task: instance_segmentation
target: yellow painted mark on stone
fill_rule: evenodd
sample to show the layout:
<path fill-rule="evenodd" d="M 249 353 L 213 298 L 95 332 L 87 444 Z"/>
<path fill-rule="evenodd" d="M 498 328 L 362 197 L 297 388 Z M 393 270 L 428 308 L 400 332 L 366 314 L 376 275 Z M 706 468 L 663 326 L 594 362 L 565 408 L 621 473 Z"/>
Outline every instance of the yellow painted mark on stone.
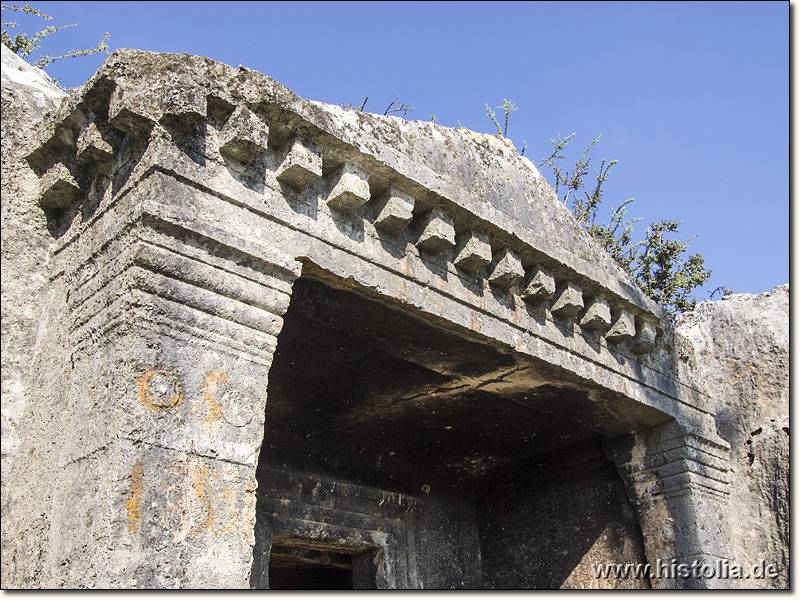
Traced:
<path fill-rule="evenodd" d="M 399 288 L 397 296 L 398 299 L 404 301 L 408 301 L 410 298 L 408 294 L 407 286 L 406 282 L 403 278 L 399 278 L 398 282 L 399 284 Z"/>
<path fill-rule="evenodd" d="M 195 498 L 205 510 L 206 516 L 202 523 L 198 527 L 196 532 L 191 532 L 194 534 L 207 530 L 211 530 L 214 522 L 214 508 L 212 500 L 212 496 L 209 471 L 205 466 L 196 466 L 191 469 L 190 474 Z"/>
<path fill-rule="evenodd" d="M 400 270 L 406 275 L 410 278 L 414 278 L 415 274 L 412 261 L 410 256 L 407 253 L 400 262 Z"/>
<path fill-rule="evenodd" d="M 481 323 L 477 312 L 473 311 L 471 316 L 470 329 L 476 332 L 480 332 L 481 328 Z"/>
<path fill-rule="evenodd" d="M 171 372 L 163 370 L 146 369 L 144 372 L 137 374 L 137 386 L 139 390 L 139 399 L 141 404 L 148 407 L 148 412 L 157 411 L 169 411 L 180 405 L 183 400 L 183 387 L 177 375 Z"/>
<path fill-rule="evenodd" d="M 193 544 L 196 539 L 225 538 L 230 539 L 237 543 L 251 539 L 255 520 L 255 477 L 246 475 L 238 468 L 221 466 L 218 462 L 185 453 L 179 453 L 174 458 L 155 463 L 152 467 L 153 473 L 148 475 L 160 492 L 160 497 L 156 499 L 157 509 L 147 514 L 149 524 L 168 535 L 176 545 Z"/>
<path fill-rule="evenodd" d="M 141 524 L 142 510 L 143 476 L 143 466 L 141 460 L 137 459 L 134 464 L 132 472 L 130 475 L 130 483 L 126 505 L 128 516 L 128 529 L 133 534 L 137 533 L 138 529 Z"/>
<path fill-rule="evenodd" d="M 206 373 L 203 384 L 200 389 L 202 394 L 201 400 L 207 410 L 206 416 L 200 420 L 200 426 L 210 432 L 216 431 L 219 427 L 220 422 L 225 418 L 220 401 L 217 397 L 217 389 L 218 385 L 227 385 L 229 381 L 230 377 L 228 373 L 222 370 L 213 370 Z"/>

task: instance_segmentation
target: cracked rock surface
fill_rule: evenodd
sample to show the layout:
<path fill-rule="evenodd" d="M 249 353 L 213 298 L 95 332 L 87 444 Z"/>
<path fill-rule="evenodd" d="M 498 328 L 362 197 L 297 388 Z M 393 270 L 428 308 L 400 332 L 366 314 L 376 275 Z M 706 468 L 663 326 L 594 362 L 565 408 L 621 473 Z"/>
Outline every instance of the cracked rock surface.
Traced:
<path fill-rule="evenodd" d="M 778 578 L 748 581 L 746 587 L 782 588 L 788 587 L 789 556 L 789 284 L 758 295 L 737 294 L 721 301 L 700 303 L 694 311 L 681 315 L 676 323 L 676 333 L 687 351 L 685 355 L 695 374 L 695 381 L 712 400 L 716 411 L 716 424 L 719 435 L 731 444 L 731 486 L 729 503 L 733 559 L 748 568 L 762 559 L 777 566 Z"/>

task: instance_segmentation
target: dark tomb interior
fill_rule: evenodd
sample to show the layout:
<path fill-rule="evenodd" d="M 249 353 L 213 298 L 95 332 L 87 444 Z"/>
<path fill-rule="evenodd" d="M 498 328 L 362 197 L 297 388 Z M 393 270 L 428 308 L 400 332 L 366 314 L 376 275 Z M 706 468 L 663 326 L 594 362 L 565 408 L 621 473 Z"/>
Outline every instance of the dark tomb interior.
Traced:
<path fill-rule="evenodd" d="M 502 394 L 481 389 L 494 374 L 524 367 L 518 357 L 367 296 L 310 276 L 297 279 L 269 374 L 264 439 L 258 465 L 260 531 L 269 531 L 275 518 L 301 510 L 284 499 L 268 512 L 263 503 L 280 488 L 275 475 L 278 471 L 410 496 L 417 504 L 402 555 L 417 566 L 407 572 L 401 587 L 450 588 L 504 588 L 559 587 L 600 536 L 617 535 L 619 549 L 643 555 L 641 531 L 618 474 L 603 452 L 604 420 L 588 390 L 572 385 L 558 385 L 558 376 L 544 366 L 535 386 Z M 272 541 L 269 588 L 337 589 L 354 587 L 349 553 L 318 552 L 318 560 L 297 557 Z M 550 536 L 559 536 L 563 547 L 554 548 Z M 313 515 L 290 515 L 313 523 Z M 559 509 L 552 500 L 559 497 L 567 499 Z M 362 581 L 355 587 L 370 587 Z"/>

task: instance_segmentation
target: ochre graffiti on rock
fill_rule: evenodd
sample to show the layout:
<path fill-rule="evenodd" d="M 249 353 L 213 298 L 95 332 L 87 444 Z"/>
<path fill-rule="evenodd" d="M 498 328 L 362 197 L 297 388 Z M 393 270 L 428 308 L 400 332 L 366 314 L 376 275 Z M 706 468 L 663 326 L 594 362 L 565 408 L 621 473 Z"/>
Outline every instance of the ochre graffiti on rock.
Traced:
<path fill-rule="evenodd" d="M 183 386 L 179 378 L 175 373 L 164 370 L 156 370 L 147 368 L 144 372 L 137 374 L 137 385 L 140 403 L 148 408 L 148 412 L 157 411 L 169 411 L 178 407 L 183 401 Z"/>
<path fill-rule="evenodd" d="M 143 474 L 143 466 L 141 460 L 137 459 L 130 475 L 130 482 L 126 507 L 128 515 L 128 528 L 131 533 L 136 534 L 141 524 L 142 510 Z"/>
<path fill-rule="evenodd" d="M 201 401 L 206 410 L 205 416 L 198 420 L 198 425 L 203 429 L 213 434 L 219 427 L 221 422 L 225 417 L 220 400 L 217 394 L 217 389 L 219 385 L 227 385 L 230 378 L 228 373 L 222 370 L 213 370 L 206 373 L 203 383 L 200 389 L 201 394 Z"/>

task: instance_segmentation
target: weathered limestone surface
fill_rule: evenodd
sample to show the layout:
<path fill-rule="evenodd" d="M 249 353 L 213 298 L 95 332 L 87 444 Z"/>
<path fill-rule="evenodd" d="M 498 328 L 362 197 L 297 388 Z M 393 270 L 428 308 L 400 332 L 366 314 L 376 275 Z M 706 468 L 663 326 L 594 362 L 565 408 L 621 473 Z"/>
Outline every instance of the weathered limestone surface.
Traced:
<path fill-rule="evenodd" d="M 55 86 L 41 70 L 31 66 L 3 46 L 2 51 L 2 175 L 3 184 L 2 205 L 2 249 L 3 271 L 2 283 L 3 395 L 3 465 L 16 447 L 15 423 L 24 405 L 25 373 L 29 367 L 41 309 L 40 303 L 46 288 L 44 267 L 51 238 L 48 232 L 45 216 L 36 202 L 39 190 L 39 179 L 24 159 L 26 152 L 36 140 L 36 129 L 48 113 L 52 113 L 65 94 Z"/>
<path fill-rule="evenodd" d="M 731 479 L 729 504 L 733 558 L 743 565 L 757 564 L 761 559 L 778 566 L 778 577 L 752 580 L 745 587 L 787 588 L 789 572 L 789 284 L 759 295 L 737 294 L 719 302 L 702 302 L 692 312 L 679 316 L 676 327 L 680 356 L 691 365 L 697 379 L 715 403 L 716 424 L 719 435 L 731 445 Z"/>
<path fill-rule="evenodd" d="M 17 565 L 30 564 L 34 557 L 16 545 L 15 538 L 16 527 L 9 525 L 15 517 L 26 523 L 28 536 L 47 535 L 47 524 L 35 514 L 44 508 L 41 499 L 27 498 L 28 506 L 20 507 L 13 481 L 16 473 L 29 469 L 26 459 L 18 460 L 21 426 L 24 414 L 30 409 L 31 387 L 30 373 L 35 367 L 36 338 L 47 337 L 47 323 L 41 322 L 42 310 L 48 295 L 48 278 L 49 247 L 52 240 L 45 215 L 37 203 L 39 192 L 39 179 L 24 158 L 36 142 L 36 134 L 46 114 L 51 114 L 65 95 L 42 71 L 31 66 L 2 45 L 2 120 L 2 248 L 2 425 L 2 512 L 4 524 L 2 528 L 2 584 L 5 589 L 13 581 L 25 582 L 15 578 Z M 48 426 L 40 423 L 34 426 L 39 430 Z"/>
<path fill-rule="evenodd" d="M 30 144 L 16 132 L 43 113 L 21 112 L 3 76 L 3 245 L 17 282 L 29 277 L 24 295 L 3 283 L 3 585 L 7 587 L 267 587 L 308 564 L 334 564 L 352 574 L 352 585 L 407 588 L 544 587 L 720 587 L 716 581 L 601 582 L 591 576 L 592 562 L 731 557 L 728 520 L 729 438 L 720 435 L 717 391 L 702 386 L 662 313 L 580 227 L 531 164 L 501 138 L 349 110 L 301 99 L 265 75 L 196 57 L 116 51 L 86 84 L 49 109 Z M 553 562 L 551 538 L 569 543 L 568 563 Z M 583 511 L 597 516 L 597 527 L 573 517 Z M 531 560 L 540 571 L 524 577 Z M 558 509 L 561 494 L 575 500 Z"/>

